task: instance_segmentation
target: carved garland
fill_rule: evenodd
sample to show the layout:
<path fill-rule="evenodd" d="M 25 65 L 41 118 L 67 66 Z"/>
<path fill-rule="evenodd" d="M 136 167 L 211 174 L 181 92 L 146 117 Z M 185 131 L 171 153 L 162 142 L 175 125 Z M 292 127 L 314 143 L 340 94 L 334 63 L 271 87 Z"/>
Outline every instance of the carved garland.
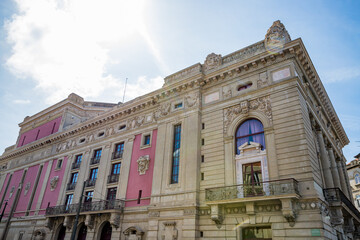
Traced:
<path fill-rule="evenodd" d="M 231 107 L 224 110 L 224 133 L 226 133 L 228 129 L 228 128 L 232 122 L 238 115 L 243 114 L 247 115 L 250 111 L 259 111 L 264 113 L 268 119 L 272 122 L 272 112 L 270 96 L 264 96 L 266 97 L 262 97 L 252 100 L 247 100 L 240 102 L 240 104 Z"/>

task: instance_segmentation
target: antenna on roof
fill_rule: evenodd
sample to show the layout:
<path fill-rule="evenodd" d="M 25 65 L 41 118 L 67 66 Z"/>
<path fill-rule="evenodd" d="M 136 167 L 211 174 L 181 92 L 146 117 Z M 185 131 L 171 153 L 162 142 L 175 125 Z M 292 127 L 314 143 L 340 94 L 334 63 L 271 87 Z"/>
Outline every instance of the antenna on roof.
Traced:
<path fill-rule="evenodd" d="M 125 87 L 124 88 L 123 101 L 122 101 L 124 104 L 125 93 L 126 91 L 127 79 L 126 77 Z"/>

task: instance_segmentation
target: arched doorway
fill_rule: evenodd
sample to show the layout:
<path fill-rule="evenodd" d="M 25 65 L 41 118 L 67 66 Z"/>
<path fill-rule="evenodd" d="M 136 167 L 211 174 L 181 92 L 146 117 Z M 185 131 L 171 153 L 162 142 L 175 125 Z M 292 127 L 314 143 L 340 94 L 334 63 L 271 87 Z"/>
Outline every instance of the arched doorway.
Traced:
<path fill-rule="evenodd" d="M 64 240 L 65 238 L 66 232 L 66 228 L 62 223 L 59 227 L 57 240 Z"/>
<path fill-rule="evenodd" d="M 109 222 L 106 222 L 102 229 L 101 234 L 101 235 L 100 239 L 103 240 L 111 240 L 112 228 Z"/>
<path fill-rule="evenodd" d="M 83 223 L 79 230 L 78 234 L 78 238 L 76 239 L 81 240 L 86 240 L 87 230 L 87 225 L 86 227 Z"/>

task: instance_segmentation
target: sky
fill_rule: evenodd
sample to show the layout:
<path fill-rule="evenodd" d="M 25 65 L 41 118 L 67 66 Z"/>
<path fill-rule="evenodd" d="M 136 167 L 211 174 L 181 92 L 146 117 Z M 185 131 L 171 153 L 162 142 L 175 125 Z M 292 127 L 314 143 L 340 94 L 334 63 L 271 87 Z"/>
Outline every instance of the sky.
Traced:
<path fill-rule="evenodd" d="M 360 72 L 360 1 L 314 0 L 292 1 L 259 1 L 167 0 L 0 0 L 0 113 L 1 117 L 0 132 L 0 153 L 8 146 L 15 144 L 19 130 L 18 125 L 26 116 L 30 116 L 64 99 L 73 92 L 83 97 L 88 101 L 112 102 L 116 103 L 122 101 L 126 77 L 128 81 L 125 102 L 161 87 L 166 76 L 199 62 L 203 63 L 207 55 L 213 53 L 225 55 L 264 39 L 267 29 L 278 19 L 284 24 L 292 39 L 301 37 L 348 136 L 351 142 L 342 151 L 349 162 L 360 150 L 360 110 L 359 106 Z"/>

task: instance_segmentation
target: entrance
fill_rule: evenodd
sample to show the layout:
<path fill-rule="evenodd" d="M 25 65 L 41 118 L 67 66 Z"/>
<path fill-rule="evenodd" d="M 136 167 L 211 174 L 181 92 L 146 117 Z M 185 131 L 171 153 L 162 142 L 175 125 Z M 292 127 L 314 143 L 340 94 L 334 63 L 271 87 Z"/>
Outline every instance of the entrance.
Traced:
<path fill-rule="evenodd" d="M 244 196 L 256 196 L 263 195 L 262 176 L 261 166 L 261 162 L 257 162 L 253 163 L 250 163 L 242 165 L 243 169 L 242 171 L 243 171 Z"/>
<path fill-rule="evenodd" d="M 99 239 L 104 240 L 111 240 L 112 228 L 109 222 L 105 222 L 107 223 L 103 226 L 101 233 L 101 238 Z"/>
<path fill-rule="evenodd" d="M 86 227 L 83 223 L 81 227 L 79 230 L 78 237 L 77 239 L 80 240 L 86 240 L 87 230 L 87 225 Z"/>
<path fill-rule="evenodd" d="M 57 240 L 64 240 L 65 238 L 66 231 L 66 227 L 62 225 L 61 226 L 61 227 L 59 231 Z"/>
<path fill-rule="evenodd" d="M 272 231 L 270 226 L 266 226 L 262 227 L 251 227 L 243 228 L 242 231 L 242 239 L 245 240 L 271 240 L 272 238 Z"/>

